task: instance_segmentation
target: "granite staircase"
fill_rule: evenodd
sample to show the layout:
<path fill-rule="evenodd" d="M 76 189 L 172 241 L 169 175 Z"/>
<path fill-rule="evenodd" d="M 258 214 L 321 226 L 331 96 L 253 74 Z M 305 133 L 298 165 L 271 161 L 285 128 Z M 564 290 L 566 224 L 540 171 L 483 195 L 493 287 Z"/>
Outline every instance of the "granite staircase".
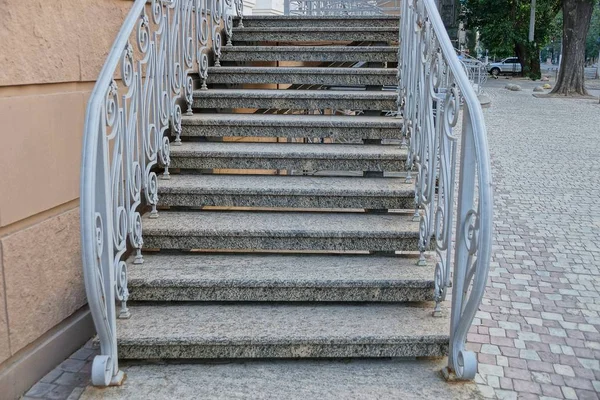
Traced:
<path fill-rule="evenodd" d="M 397 109 L 395 92 L 382 90 L 383 86 L 397 84 L 398 17 L 245 17 L 243 27 L 233 27 L 233 46 L 223 46 L 221 66 L 209 68 L 208 89 L 194 92 L 194 115 L 184 117 L 180 145 L 171 145 L 171 179 L 159 181 L 159 218 L 144 217 L 144 264 L 129 266 L 130 318 L 118 320 L 119 359 L 124 360 L 162 359 L 167 360 L 321 358 L 443 357 L 447 354 L 449 342 L 449 316 L 433 317 L 434 261 L 418 266 L 419 225 L 413 220 L 414 184 L 406 181 L 404 170 L 406 151 L 400 144 L 402 119 L 385 115 Z M 333 90 L 295 90 L 287 88 L 297 84 L 335 86 Z M 323 67 L 329 62 L 363 62 L 364 68 Z M 284 114 L 257 114 L 257 109 L 280 109 Z M 363 46 L 347 46 L 357 40 Z"/>

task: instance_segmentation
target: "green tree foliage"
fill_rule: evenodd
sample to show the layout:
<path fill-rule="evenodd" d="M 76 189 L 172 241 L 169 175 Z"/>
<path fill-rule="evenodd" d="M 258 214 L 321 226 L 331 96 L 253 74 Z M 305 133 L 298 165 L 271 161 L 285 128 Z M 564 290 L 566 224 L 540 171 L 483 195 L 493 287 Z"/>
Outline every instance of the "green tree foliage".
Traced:
<path fill-rule="evenodd" d="M 587 36 L 586 41 L 586 59 L 594 59 L 598 57 L 600 49 L 600 1 L 594 8 L 591 19 L 590 25 Z"/>
<path fill-rule="evenodd" d="M 539 46 L 548 43 L 551 25 L 561 6 L 560 0 L 537 0 L 536 11 L 535 38 L 534 42 L 529 42 L 530 0 L 463 0 L 466 22 L 469 29 L 477 29 L 480 34 L 480 38 L 485 48 L 489 49 L 491 55 L 502 57 L 515 55 L 519 58 L 524 74 L 538 80 L 541 76 L 539 59 L 540 55 L 540 50 Z"/>

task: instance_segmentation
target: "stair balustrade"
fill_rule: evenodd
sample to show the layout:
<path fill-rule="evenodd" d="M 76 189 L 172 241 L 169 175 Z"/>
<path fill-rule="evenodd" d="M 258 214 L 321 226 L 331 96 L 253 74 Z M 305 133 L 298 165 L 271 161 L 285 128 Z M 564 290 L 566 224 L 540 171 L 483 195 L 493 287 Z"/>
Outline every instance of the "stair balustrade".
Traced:
<path fill-rule="evenodd" d="M 452 280 L 450 352 L 446 373 L 461 379 L 473 379 L 477 371 L 476 353 L 465 350 L 466 337 L 485 290 L 491 253 L 492 217 L 492 185 L 485 123 L 479 100 L 455 51 L 433 0 L 408 0 L 403 2 L 401 15 L 399 59 L 399 87 L 398 94 L 399 112 L 404 119 L 404 137 L 409 149 L 407 170 L 415 170 L 416 204 L 415 219 L 420 220 L 420 241 L 421 263 L 425 262 L 424 253 L 430 249 L 431 239 L 437 255 L 435 286 L 436 307 L 433 315 L 442 313 L 440 305 L 445 299 Z M 458 123 L 462 107 L 462 121 Z"/>
<path fill-rule="evenodd" d="M 211 49 L 217 65 L 220 56 L 223 30 L 230 45 L 233 25 L 232 7 L 242 16 L 242 0 L 136 0 L 117 35 L 88 102 L 85 123 L 81 176 L 80 210 L 83 266 L 87 297 L 100 343 L 100 354 L 94 358 L 92 369 L 92 383 L 99 386 L 119 385 L 124 377 L 118 368 L 116 318 L 129 318 L 126 255 L 129 251 L 135 252 L 135 264 L 143 264 L 141 214 L 147 207 L 153 217 L 158 217 L 157 206 L 158 167 L 164 168 L 161 178 L 169 179 L 170 145 L 167 135 L 168 129 L 176 138 L 172 145 L 178 145 L 181 128 L 182 107 L 190 114 L 194 84 L 192 74 L 197 73 L 205 84 L 209 64 L 208 53 Z M 114 301 L 121 302 L 118 312 Z"/>
<path fill-rule="evenodd" d="M 169 179 L 170 147 L 180 144 L 183 113 L 191 115 L 196 75 L 200 89 L 206 89 L 209 62 L 208 53 L 212 52 L 215 66 L 219 65 L 223 31 L 227 45 L 231 44 L 233 29 L 233 8 L 241 20 L 242 0 L 153 0 L 136 0 L 115 41 L 89 100 L 86 114 L 81 177 L 81 231 L 84 277 L 88 301 L 100 342 L 100 354 L 93 360 L 92 383 L 98 386 L 120 385 L 124 377 L 118 366 L 116 320 L 129 318 L 126 257 L 132 252 L 134 265 L 143 263 L 142 213 L 149 211 L 149 218 L 158 218 L 157 208 L 159 179 Z M 475 354 L 465 350 L 466 336 L 482 298 L 486 283 L 491 251 L 492 214 L 492 194 L 489 156 L 482 110 L 468 77 L 453 48 L 433 0 L 408 0 L 403 2 L 399 28 L 398 114 L 403 120 L 403 141 L 408 148 L 407 180 L 415 180 L 415 218 L 420 221 L 420 263 L 425 262 L 425 252 L 434 247 L 438 259 L 435 271 L 435 315 L 442 313 L 441 304 L 452 285 L 450 350 L 447 373 L 461 379 L 473 379 L 478 368 Z M 208 100 L 210 92 L 200 91 L 204 97 Z M 371 108 L 374 101 L 365 98 Z"/>

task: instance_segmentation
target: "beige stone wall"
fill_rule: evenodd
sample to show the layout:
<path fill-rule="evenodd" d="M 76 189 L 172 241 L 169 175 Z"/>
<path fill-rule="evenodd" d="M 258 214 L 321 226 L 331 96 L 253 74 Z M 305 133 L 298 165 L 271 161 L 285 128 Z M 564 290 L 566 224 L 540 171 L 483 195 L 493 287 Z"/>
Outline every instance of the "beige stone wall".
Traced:
<path fill-rule="evenodd" d="M 82 136 L 86 102 L 115 36 L 132 4 L 132 0 L 0 0 L 0 106 L 0 243 L 0 369 L 12 357 L 85 304 L 80 253 L 78 193 Z"/>

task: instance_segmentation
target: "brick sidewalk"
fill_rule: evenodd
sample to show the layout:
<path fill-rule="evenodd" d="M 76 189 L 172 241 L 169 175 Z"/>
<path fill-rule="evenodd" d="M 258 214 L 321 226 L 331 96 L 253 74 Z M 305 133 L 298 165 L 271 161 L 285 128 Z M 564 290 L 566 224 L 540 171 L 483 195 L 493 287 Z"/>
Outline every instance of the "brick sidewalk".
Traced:
<path fill-rule="evenodd" d="M 526 85 L 522 92 L 511 92 L 499 88 L 489 89 L 493 107 L 486 114 L 495 188 L 495 237 L 488 289 L 468 339 L 471 347 L 479 352 L 479 374 L 477 381 L 484 397 L 504 399 L 599 399 L 600 385 L 600 250 L 598 243 L 600 227 L 600 106 L 587 100 L 535 99 Z"/>
<path fill-rule="evenodd" d="M 97 352 L 90 340 L 86 345 L 71 355 L 71 357 L 63 362 L 44 377 L 29 390 L 22 399 L 24 400 L 33 399 L 72 400 L 78 400 L 85 388 L 90 383 L 91 365 L 92 361 Z"/>

